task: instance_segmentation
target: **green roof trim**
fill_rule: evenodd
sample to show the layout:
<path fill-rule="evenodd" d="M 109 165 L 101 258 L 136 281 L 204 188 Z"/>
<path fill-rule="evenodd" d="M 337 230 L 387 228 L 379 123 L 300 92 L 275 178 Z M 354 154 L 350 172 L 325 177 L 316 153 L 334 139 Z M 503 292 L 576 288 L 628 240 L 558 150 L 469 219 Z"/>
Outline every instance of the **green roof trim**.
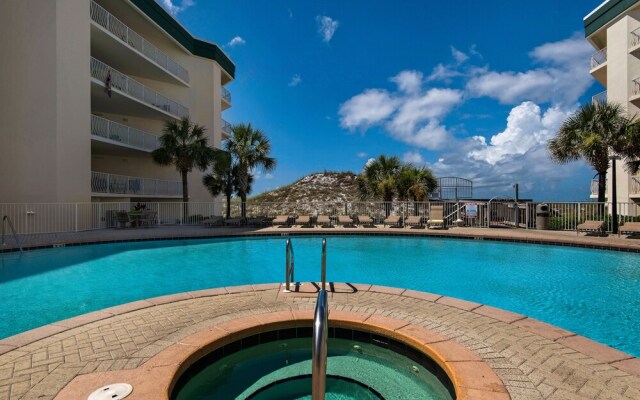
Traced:
<path fill-rule="evenodd" d="M 215 61 L 233 78 L 235 78 L 235 65 L 223 51 L 215 44 L 198 39 L 194 37 L 185 29 L 161 6 L 154 0 L 131 0 L 132 3 L 157 24 L 179 43 L 194 55 L 210 59 Z"/>
<path fill-rule="evenodd" d="M 610 0 L 586 19 L 584 20 L 585 36 L 586 38 L 604 26 L 640 0 Z"/>

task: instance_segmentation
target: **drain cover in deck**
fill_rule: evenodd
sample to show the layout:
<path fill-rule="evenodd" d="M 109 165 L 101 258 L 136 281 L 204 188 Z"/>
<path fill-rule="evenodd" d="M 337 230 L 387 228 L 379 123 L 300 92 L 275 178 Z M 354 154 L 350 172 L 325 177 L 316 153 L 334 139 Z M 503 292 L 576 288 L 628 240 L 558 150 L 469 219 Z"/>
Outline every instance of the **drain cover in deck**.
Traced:
<path fill-rule="evenodd" d="M 94 391 L 88 398 L 87 400 L 120 400 L 126 398 L 133 390 L 132 385 L 125 383 L 116 383 L 107 385 Z"/>

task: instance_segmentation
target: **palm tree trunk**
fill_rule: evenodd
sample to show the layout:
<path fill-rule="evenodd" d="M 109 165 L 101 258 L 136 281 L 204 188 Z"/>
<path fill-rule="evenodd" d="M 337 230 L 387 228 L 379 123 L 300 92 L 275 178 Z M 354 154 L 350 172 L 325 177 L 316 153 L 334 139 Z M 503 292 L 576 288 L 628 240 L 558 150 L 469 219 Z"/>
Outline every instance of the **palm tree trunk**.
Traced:
<path fill-rule="evenodd" d="M 227 204 L 226 213 L 226 219 L 229 219 L 230 217 L 231 199 L 231 194 L 227 194 L 226 197 L 226 206 Z"/>
<path fill-rule="evenodd" d="M 188 180 L 187 176 L 188 172 L 189 171 L 183 170 L 181 172 L 182 179 L 183 199 L 183 217 L 182 219 L 183 223 L 189 222 L 187 221 L 188 215 L 188 203 L 189 199 L 188 188 Z"/>
<path fill-rule="evenodd" d="M 598 212 L 600 216 L 604 216 L 604 205 L 606 194 L 606 171 L 602 172 L 599 171 L 598 174 Z"/>
<path fill-rule="evenodd" d="M 239 175 L 239 196 L 241 200 L 241 217 L 244 218 L 246 217 L 246 204 L 248 180 L 248 167 L 245 165 L 240 165 L 238 169 Z"/>

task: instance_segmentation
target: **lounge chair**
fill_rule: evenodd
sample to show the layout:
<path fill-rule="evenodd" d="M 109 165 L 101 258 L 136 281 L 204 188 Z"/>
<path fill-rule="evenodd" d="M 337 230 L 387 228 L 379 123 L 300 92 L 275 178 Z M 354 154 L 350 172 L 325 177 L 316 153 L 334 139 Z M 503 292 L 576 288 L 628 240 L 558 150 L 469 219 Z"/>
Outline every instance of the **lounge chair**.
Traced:
<path fill-rule="evenodd" d="M 623 234 L 627 234 L 631 236 L 638 234 L 640 234 L 640 222 L 626 222 L 620 227 L 619 228 L 619 235 L 625 233 Z"/>
<path fill-rule="evenodd" d="M 270 222 L 265 216 L 255 216 L 257 217 L 252 217 L 247 219 L 247 225 L 254 226 L 263 226 Z"/>
<path fill-rule="evenodd" d="M 366 215 L 359 215 L 357 216 L 358 224 L 359 224 L 363 226 L 374 226 L 374 222 L 372 218 L 370 216 Z"/>
<path fill-rule="evenodd" d="M 338 217 L 338 224 L 344 226 L 342 227 L 349 226 L 354 226 L 353 219 L 347 215 L 341 215 L 339 216 Z"/>
<path fill-rule="evenodd" d="M 312 227 L 311 219 L 309 215 L 301 215 L 297 217 L 295 221 L 296 225 L 311 227 Z"/>
<path fill-rule="evenodd" d="M 383 223 L 383 227 L 386 227 L 386 225 L 399 227 L 401 224 L 401 220 L 400 216 L 392 215 L 391 215 L 384 219 Z"/>
<path fill-rule="evenodd" d="M 431 207 L 429 217 L 427 221 L 427 227 L 429 230 L 433 226 L 437 226 L 444 229 L 444 207 L 441 205 L 436 205 Z"/>
<path fill-rule="evenodd" d="M 123 228 L 127 227 L 127 224 L 130 224 L 131 220 L 130 220 L 128 212 L 124 211 L 123 211 L 116 212 L 116 214 L 117 228 Z"/>
<path fill-rule="evenodd" d="M 330 217 L 326 215 L 319 215 L 316 221 L 317 225 L 319 225 L 323 227 L 332 227 L 332 223 Z"/>
<path fill-rule="evenodd" d="M 603 221 L 588 220 L 583 223 L 578 225 L 577 226 L 576 231 L 576 235 L 579 235 L 580 232 L 595 232 L 602 233 L 604 225 Z"/>
<path fill-rule="evenodd" d="M 202 224 L 205 225 L 212 227 L 218 225 L 223 225 L 225 219 L 221 216 L 213 216 L 208 218 L 207 218 L 202 221 Z"/>
<path fill-rule="evenodd" d="M 290 225 L 289 220 L 290 220 L 290 216 L 288 215 L 279 215 L 274 219 L 272 221 L 272 225 L 276 226 L 277 225 L 284 226 L 288 226 Z"/>
<path fill-rule="evenodd" d="M 236 217 L 238 218 L 231 218 L 224 220 L 225 226 L 239 226 L 244 222 L 244 218 L 240 217 Z"/>
<path fill-rule="evenodd" d="M 414 226 L 422 227 L 422 220 L 423 220 L 421 216 L 410 216 L 404 221 L 404 225 L 409 227 Z"/>
<path fill-rule="evenodd" d="M 156 222 L 157 215 L 157 211 L 149 211 L 145 213 L 144 212 L 139 222 L 141 226 L 150 227 L 150 226 L 155 224 Z"/>

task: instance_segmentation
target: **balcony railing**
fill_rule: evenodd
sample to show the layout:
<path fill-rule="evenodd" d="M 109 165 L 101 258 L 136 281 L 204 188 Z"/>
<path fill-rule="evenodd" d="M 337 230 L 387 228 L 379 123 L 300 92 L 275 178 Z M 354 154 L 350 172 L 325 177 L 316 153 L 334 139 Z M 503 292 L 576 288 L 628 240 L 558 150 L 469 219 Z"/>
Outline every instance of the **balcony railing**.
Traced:
<path fill-rule="evenodd" d="M 607 49 L 606 47 L 602 49 L 597 51 L 592 55 L 591 62 L 591 69 L 593 69 L 603 64 L 607 61 Z"/>
<path fill-rule="evenodd" d="M 228 122 L 223 119 L 222 122 L 222 131 L 228 135 L 231 136 L 232 134 L 232 124 Z"/>
<path fill-rule="evenodd" d="M 98 4 L 92 1 L 90 9 L 91 19 L 98 24 L 110 32 L 123 42 L 129 46 L 147 57 L 160 67 L 187 83 L 189 82 L 189 75 L 187 70 L 163 52 L 140 36 Z"/>
<path fill-rule="evenodd" d="M 631 32 L 631 47 L 636 47 L 634 46 L 640 45 L 640 28 L 637 28 Z"/>
<path fill-rule="evenodd" d="M 91 135 L 104 138 L 147 151 L 152 151 L 160 147 L 159 138 L 155 135 L 133 128 L 115 122 L 92 114 L 91 119 Z"/>
<path fill-rule="evenodd" d="M 129 95 L 143 102 L 180 118 L 188 116 L 189 112 L 188 108 L 162 95 L 131 78 L 112 68 L 106 64 L 92 57 L 91 58 L 91 77 L 96 79 L 103 83 L 106 81 L 108 73 L 111 72 L 111 87 L 121 92 Z"/>
<path fill-rule="evenodd" d="M 222 97 L 227 103 L 231 104 L 231 93 L 224 87 L 222 87 Z"/>
<path fill-rule="evenodd" d="M 126 195 L 149 196 L 182 196 L 182 183 L 178 181 L 172 181 L 117 175 L 92 171 L 91 176 L 91 187 L 92 193 L 117 194 Z"/>
<path fill-rule="evenodd" d="M 633 195 L 640 195 L 640 176 L 633 176 L 631 177 L 630 194 Z"/>
<path fill-rule="evenodd" d="M 632 89 L 632 94 L 633 96 L 640 95 L 640 78 L 637 78 L 632 81 L 633 88 Z"/>
<path fill-rule="evenodd" d="M 606 103 L 607 101 L 607 92 L 606 90 L 597 94 L 592 97 L 592 102 L 595 103 Z"/>

